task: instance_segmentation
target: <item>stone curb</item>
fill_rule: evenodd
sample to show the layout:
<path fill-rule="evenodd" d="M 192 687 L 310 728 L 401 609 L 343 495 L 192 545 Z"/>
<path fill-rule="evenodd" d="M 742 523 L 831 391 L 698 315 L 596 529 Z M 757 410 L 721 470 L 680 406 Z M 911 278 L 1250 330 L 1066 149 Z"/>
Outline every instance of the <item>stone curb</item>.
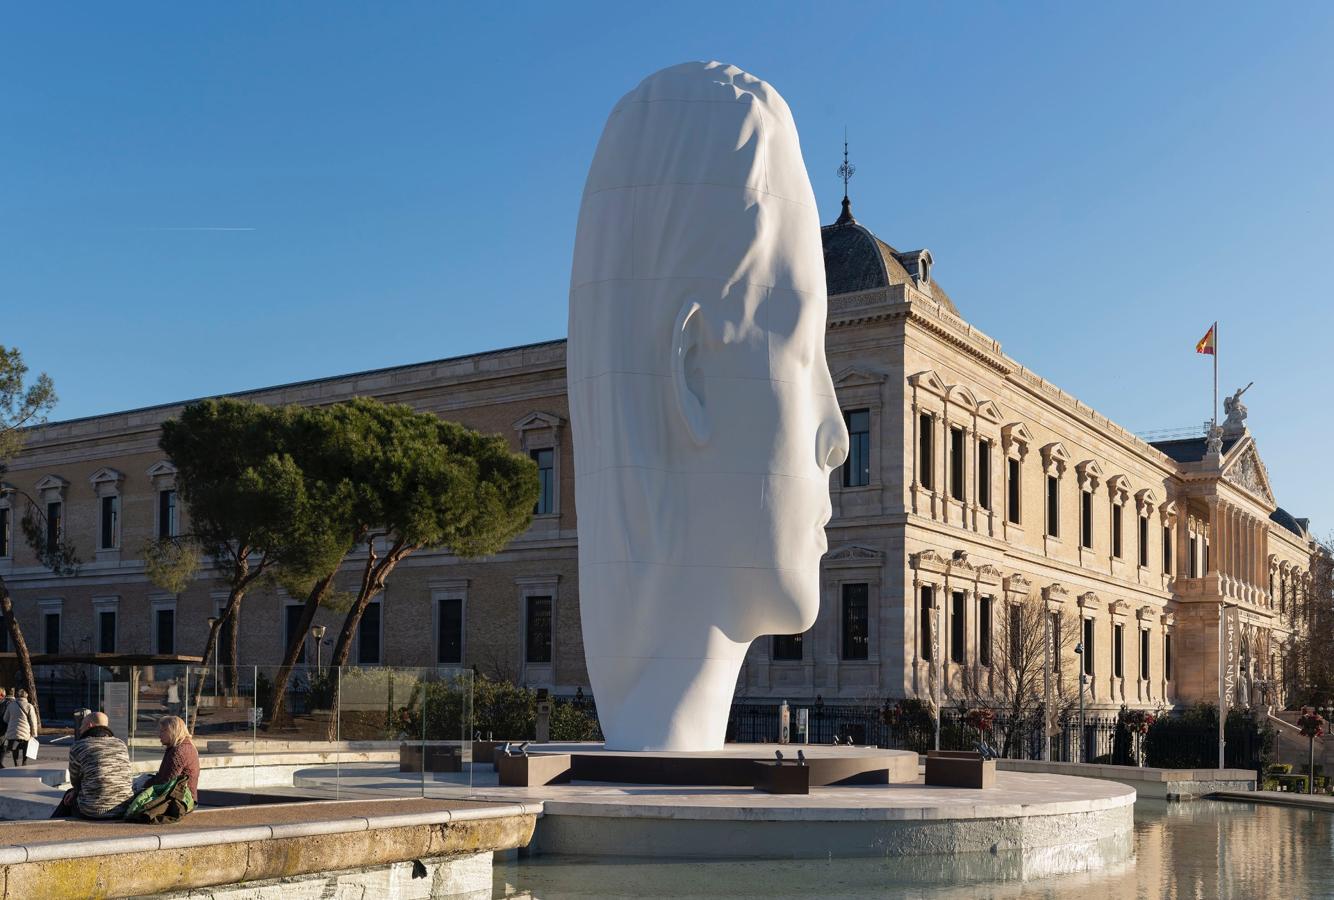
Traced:
<path fill-rule="evenodd" d="M 0 866 L 50 860 L 88 858 L 140 852 L 325 835 L 493 818 L 541 813 L 541 804 L 513 803 L 480 809 L 444 810 L 428 813 L 346 818 L 326 821 L 186 831 L 165 834 L 104 838 L 95 840 L 67 841 L 0 847 Z"/>

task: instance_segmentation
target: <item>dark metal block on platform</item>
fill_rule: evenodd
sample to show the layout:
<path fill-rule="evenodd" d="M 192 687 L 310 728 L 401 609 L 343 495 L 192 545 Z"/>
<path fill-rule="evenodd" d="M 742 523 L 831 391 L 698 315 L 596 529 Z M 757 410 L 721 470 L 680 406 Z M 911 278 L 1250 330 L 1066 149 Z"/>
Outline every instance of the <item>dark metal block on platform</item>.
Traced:
<path fill-rule="evenodd" d="M 511 756 L 502 754 L 498 756 L 496 765 L 501 786 L 525 787 L 551 784 L 568 783 L 572 776 L 571 755 L 558 753 L 523 756 Z"/>
<path fill-rule="evenodd" d="M 925 768 L 925 783 L 930 786 L 937 786 L 985 789 L 995 787 L 996 760 L 984 760 L 979 753 L 963 751 L 934 751 L 928 751 Z"/>
<path fill-rule="evenodd" d="M 472 761 L 474 765 L 489 765 L 495 768 L 497 755 L 503 746 L 507 743 L 519 743 L 515 742 L 473 740 L 471 747 Z"/>
<path fill-rule="evenodd" d="M 416 744 L 401 744 L 399 750 L 399 772 L 422 772 L 423 768 L 430 772 L 462 772 L 462 757 L 460 747 L 428 745 L 424 748 Z"/>
<path fill-rule="evenodd" d="M 572 754 L 573 780 L 591 782 L 694 786 L 755 786 L 755 762 L 773 762 L 772 746 L 757 745 L 752 753 L 738 752 L 734 745 L 729 745 L 729 750 L 715 755 L 604 751 Z M 896 780 L 909 781 L 916 777 L 916 758 L 910 754 L 873 748 L 850 748 L 835 755 L 821 755 L 826 749 L 807 746 L 808 785 L 815 786 L 891 783 L 891 770 L 909 759 L 904 773 Z"/>
<path fill-rule="evenodd" d="M 809 766 L 803 765 L 757 761 L 753 763 L 755 775 L 755 790 L 773 794 L 809 794 L 811 770 Z"/>

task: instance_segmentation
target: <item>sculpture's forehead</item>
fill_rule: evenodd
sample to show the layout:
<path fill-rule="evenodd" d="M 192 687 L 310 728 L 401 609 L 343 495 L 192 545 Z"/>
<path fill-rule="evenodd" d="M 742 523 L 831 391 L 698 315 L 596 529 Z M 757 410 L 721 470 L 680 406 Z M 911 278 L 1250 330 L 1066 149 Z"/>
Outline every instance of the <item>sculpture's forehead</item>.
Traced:
<path fill-rule="evenodd" d="M 735 68 L 716 63 L 689 63 L 669 68 L 648 77 L 618 102 L 606 124 L 585 186 L 585 196 L 603 190 L 667 184 L 713 184 L 756 189 L 807 205 L 815 203 L 801 156 L 796 128 L 786 102 L 770 85 Z"/>

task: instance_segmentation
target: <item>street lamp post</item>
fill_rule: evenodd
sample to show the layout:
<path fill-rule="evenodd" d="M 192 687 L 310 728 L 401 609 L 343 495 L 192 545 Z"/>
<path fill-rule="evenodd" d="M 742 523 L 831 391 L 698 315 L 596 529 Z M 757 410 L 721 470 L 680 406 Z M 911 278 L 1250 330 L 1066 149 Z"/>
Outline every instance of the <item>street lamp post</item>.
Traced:
<path fill-rule="evenodd" d="M 316 625 L 311 628 L 311 634 L 315 642 L 317 669 L 317 675 L 322 674 L 321 657 L 321 644 L 326 632 L 326 626 L 320 625 Z"/>
<path fill-rule="evenodd" d="M 1083 744 L 1085 735 L 1084 687 L 1086 683 L 1086 675 L 1083 660 L 1084 649 L 1081 641 L 1074 646 L 1074 651 L 1078 658 L 1079 670 L 1079 732 L 1077 756 L 1077 762 L 1083 762 Z"/>
<path fill-rule="evenodd" d="M 218 660 L 218 646 L 219 642 L 215 638 L 214 645 L 214 666 L 215 670 L 214 674 L 215 706 L 219 687 Z M 219 621 L 219 616 L 208 617 L 207 621 L 211 632 L 215 630 Z"/>

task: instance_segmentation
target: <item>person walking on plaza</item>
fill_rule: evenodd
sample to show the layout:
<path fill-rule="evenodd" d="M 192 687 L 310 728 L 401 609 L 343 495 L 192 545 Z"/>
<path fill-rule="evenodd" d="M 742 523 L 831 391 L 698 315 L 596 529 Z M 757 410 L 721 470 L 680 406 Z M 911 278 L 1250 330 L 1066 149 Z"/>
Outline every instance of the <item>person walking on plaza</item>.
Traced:
<path fill-rule="evenodd" d="M 4 709 L 4 720 L 6 728 L 6 740 L 15 766 L 26 765 L 28 760 L 26 753 L 29 740 L 37 738 L 39 726 L 35 708 L 27 700 L 27 692 L 21 688 L 16 690 L 14 698 L 7 703 Z"/>
<path fill-rule="evenodd" d="M 53 818 L 75 815 L 90 819 L 109 819 L 120 818 L 132 797 L 132 776 L 128 751 L 124 742 L 114 736 L 105 713 L 95 711 L 84 720 L 80 738 L 70 749 L 68 763 L 69 778 L 72 785 L 53 814 Z"/>
<path fill-rule="evenodd" d="M 5 689 L 0 686 L 0 727 L 3 727 L 5 713 L 9 704 L 10 700 Z M 7 747 L 0 747 L 0 769 L 4 769 L 4 755 L 3 751 Z"/>

